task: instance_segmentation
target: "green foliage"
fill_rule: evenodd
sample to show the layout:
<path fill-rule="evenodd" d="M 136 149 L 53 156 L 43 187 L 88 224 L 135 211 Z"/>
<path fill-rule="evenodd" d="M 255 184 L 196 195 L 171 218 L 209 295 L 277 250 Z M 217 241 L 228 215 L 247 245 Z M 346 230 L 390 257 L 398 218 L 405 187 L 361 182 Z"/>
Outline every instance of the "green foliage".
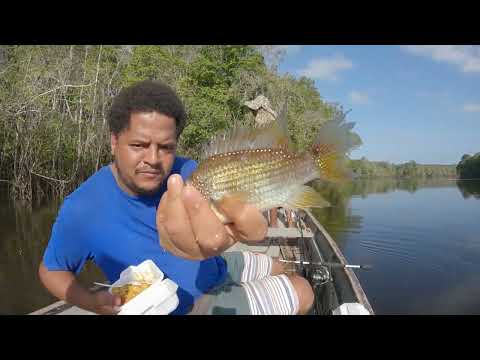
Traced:
<path fill-rule="evenodd" d="M 381 162 L 369 161 L 365 158 L 358 160 L 350 160 L 348 165 L 352 170 L 355 177 L 365 178 L 386 177 L 409 178 L 426 178 L 445 177 L 456 178 L 455 165 L 428 165 L 418 164 L 414 161 L 412 161 L 402 164 L 397 165 L 386 162 Z"/>
<path fill-rule="evenodd" d="M 187 64 L 180 58 L 166 48 L 159 46 L 137 46 L 133 48 L 131 57 L 128 63 L 123 70 L 122 83 L 123 86 L 128 86 L 138 81 L 147 79 L 156 80 L 160 80 L 170 84 L 176 88 L 177 84 L 185 74 Z"/>
<path fill-rule="evenodd" d="M 468 154 L 463 155 L 460 162 L 456 165 L 456 171 L 460 179 L 480 179 L 480 151 L 472 156 Z"/>
<path fill-rule="evenodd" d="M 122 88 L 140 80 L 153 79 L 164 81 L 175 89 L 184 103 L 187 113 L 187 125 L 180 139 L 179 153 L 197 159 L 201 146 L 219 132 L 226 130 L 237 124 L 253 124 L 253 114 L 243 103 L 263 93 L 270 101 L 277 112 L 284 102 L 288 103 L 288 125 L 290 136 L 297 150 L 303 150 L 311 146 L 318 129 L 333 117 L 345 113 L 340 105 L 325 103 L 311 79 L 278 74 L 275 69 L 266 65 L 262 52 L 256 47 L 247 45 L 195 46 L 174 45 L 152 46 L 96 46 L 73 45 L 69 46 L 0 46 L 0 179 L 12 182 L 14 196 L 28 200 L 50 193 L 61 197 L 75 188 L 101 166 L 111 161 L 106 117 L 113 98 Z M 360 145 L 361 139 L 352 131 L 351 137 Z"/>

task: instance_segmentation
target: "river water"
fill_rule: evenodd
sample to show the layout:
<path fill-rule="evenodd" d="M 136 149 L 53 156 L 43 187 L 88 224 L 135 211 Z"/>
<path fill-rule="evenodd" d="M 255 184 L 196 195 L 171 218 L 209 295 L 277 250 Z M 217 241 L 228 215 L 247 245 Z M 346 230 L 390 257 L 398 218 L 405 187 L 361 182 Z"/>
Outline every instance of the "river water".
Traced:
<path fill-rule="evenodd" d="M 338 201 L 334 208 L 317 210 L 316 216 L 335 240 L 349 262 L 353 264 L 372 264 L 373 270 L 355 270 L 371 304 L 377 314 L 480 314 L 480 181 L 435 180 L 425 181 L 401 181 L 388 179 L 363 181 L 348 189 L 345 196 Z"/>
<path fill-rule="evenodd" d="M 338 191 L 331 192 L 327 197 L 333 204 L 332 208 L 318 210 L 314 213 L 336 241 L 350 264 L 373 264 L 372 270 L 355 270 L 358 277 L 374 309 L 377 314 L 480 314 L 480 181 L 432 180 L 411 180 L 379 179 L 356 181 Z M 51 228 L 59 206 L 56 202 L 34 208 L 10 201 L 4 190 L 0 196 L 0 314 L 26 314 L 57 301 L 43 287 L 38 280 L 37 269 L 50 235 Z M 88 265 L 79 278 L 87 286 L 92 285 L 93 281 L 106 281 L 100 271 L 93 265 Z"/>

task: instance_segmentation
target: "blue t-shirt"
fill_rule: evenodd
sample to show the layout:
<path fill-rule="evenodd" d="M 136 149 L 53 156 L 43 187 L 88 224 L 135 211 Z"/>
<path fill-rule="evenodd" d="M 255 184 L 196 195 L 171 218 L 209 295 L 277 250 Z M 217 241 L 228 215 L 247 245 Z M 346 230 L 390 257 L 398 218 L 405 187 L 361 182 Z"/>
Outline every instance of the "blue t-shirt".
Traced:
<path fill-rule="evenodd" d="M 156 225 L 156 212 L 161 196 L 166 190 L 166 180 L 162 185 L 161 189 L 157 195 L 150 197 L 136 197 L 127 194 L 119 187 L 109 166 L 105 166 L 89 178 L 77 189 L 65 198 L 54 225 L 49 243 L 45 251 L 43 261 L 49 271 L 68 271 L 78 274 L 87 261 L 91 260 L 100 268 L 111 283 L 117 280 L 124 269 L 131 265 L 136 265 L 151 258 L 167 277 L 173 280 L 179 287 L 177 292 L 180 302 L 173 314 L 183 314 L 187 312 L 194 301 L 204 293 L 225 280 L 226 274 L 226 264 L 222 257 L 215 257 L 200 261 L 188 260 L 173 255 L 161 247 Z M 176 156 L 171 174 L 180 174 L 185 181 L 198 165 L 195 161 Z"/>

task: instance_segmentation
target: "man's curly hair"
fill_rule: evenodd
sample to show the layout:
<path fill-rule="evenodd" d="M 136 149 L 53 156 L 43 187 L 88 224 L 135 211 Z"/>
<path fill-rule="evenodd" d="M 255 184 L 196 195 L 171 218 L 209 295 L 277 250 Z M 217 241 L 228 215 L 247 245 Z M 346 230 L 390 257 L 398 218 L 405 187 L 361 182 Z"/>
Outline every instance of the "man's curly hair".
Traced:
<path fill-rule="evenodd" d="M 108 122 L 110 130 L 113 134 L 117 135 L 129 127 L 130 118 L 132 113 L 141 112 L 156 112 L 174 118 L 176 122 L 176 134 L 178 139 L 185 126 L 186 116 L 184 107 L 181 101 L 173 90 L 165 84 L 159 81 L 145 80 L 123 89 L 120 92 L 114 99 L 108 118 Z"/>

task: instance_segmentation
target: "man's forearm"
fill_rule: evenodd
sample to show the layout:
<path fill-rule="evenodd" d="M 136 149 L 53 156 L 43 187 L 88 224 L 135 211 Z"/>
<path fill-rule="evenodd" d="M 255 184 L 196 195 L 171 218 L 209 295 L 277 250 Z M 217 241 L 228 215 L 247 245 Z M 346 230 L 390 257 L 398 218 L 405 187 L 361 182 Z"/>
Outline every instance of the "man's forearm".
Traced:
<path fill-rule="evenodd" d="M 94 298 L 92 293 L 78 282 L 73 274 L 67 271 L 49 271 L 42 262 L 39 269 L 39 276 L 45 287 L 49 290 L 51 294 L 62 300 L 86 310 L 96 312 Z"/>

